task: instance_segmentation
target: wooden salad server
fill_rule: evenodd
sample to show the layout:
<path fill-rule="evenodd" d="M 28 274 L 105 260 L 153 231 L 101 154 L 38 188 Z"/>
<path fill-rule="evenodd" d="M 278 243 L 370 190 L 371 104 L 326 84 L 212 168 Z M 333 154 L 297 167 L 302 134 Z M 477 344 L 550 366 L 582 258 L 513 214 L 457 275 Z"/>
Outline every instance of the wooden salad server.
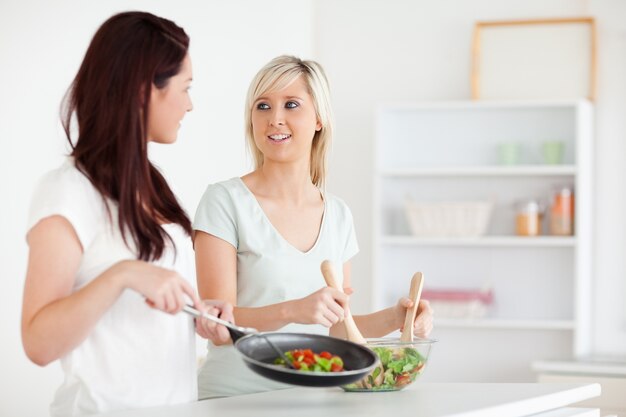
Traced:
<path fill-rule="evenodd" d="M 344 318 L 344 323 L 348 341 L 360 344 L 365 345 L 366 341 L 357 327 L 348 307 L 346 310 L 346 315 Z M 342 292 L 342 288 L 338 286 L 335 273 L 334 266 L 329 260 L 324 260 L 321 265 L 321 270 L 327 286 Z"/>
<path fill-rule="evenodd" d="M 407 310 L 404 324 L 400 340 L 402 342 L 413 342 L 414 337 L 413 330 L 413 323 L 415 319 L 422 291 L 424 281 L 422 272 L 416 272 L 412 278 L 409 295 L 409 299 L 413 302 L 413 306 Z"/>
<path fill-rule="evenodd" d="M 346 315 L 344 318 L 344 324 L 348 340 L 357 344 L 366 345 L 367 342 L 359 330 L 351 314 L 349 306 L 346 307 Z M 324 260 L 321 265 L 321 270 L 327 285 L 328 286 L 342 292 L 342 288 L 338 286 L 335 273 L 334 266 L 329 260 Z M 358 382 L 357 384 L 361 384 L 364 388 L 370 388 L 373 386 L 380 386 L 384 380 L 384 369 L 379 360 L 377 368 L 371 373 L 377 377 L 369 376 L 365 379 Z"/>

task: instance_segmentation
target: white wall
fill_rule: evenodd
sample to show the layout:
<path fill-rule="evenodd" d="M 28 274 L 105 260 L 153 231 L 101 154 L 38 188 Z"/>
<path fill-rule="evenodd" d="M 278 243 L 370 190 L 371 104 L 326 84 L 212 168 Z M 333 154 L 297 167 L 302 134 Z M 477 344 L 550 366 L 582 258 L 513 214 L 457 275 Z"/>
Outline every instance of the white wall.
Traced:
<path fill-rule="evenodd" d="M 618 0 L 595 0 L 590 2 L 589 11 L 591 15 L 597 16 L 599 24 L 598 36 L 599 42 L 598 82 L 599 86 L 596 116 L 596 139 L 595 224 L 597 235 L 595 242 L 594 276 L 596 283 L 594 298 L 595 302 L 595 328 L 594 345 L 596 354 L 626 359 L 626 255 L 626 189 L 624 182 L 626 175 L 626 2 Z"/>
<path fill-rule="evenodd" d="M 598 27 L 598 91 L 596 103 L 595 208 L 594 310 L 593 317 L 595 332 L 593 347 L 596 355 L 626 357 L 626 266 L 624 253 L 626 248 L 626 192 L 623 182 L 626 173 L 626 2 L 619 0 L 471 0 L 406 1 L 400 0 L 320 0 L 315 2 L 315 54 L 325 66 L 332 82 L 336 127 L 330 189 L 344 198 L 353 210 L 361 251 L 354 262 L 355 311 L 364 311 L 369 305 L 372 246 L 372 196 L 374 113 L 377 104 L 381 102 L 470 99 L 470 51 L 473 26 L 476 20 L 490 20 L 594 16 Z"/>
<path fill-rule="evenodd" d="M 94 30 L 112 13 L 130 8 L 148 10 L 177 21 L 191 34 L 194 71 L 194 111 L 186 117 L 177 145 L 151 149 L 186 208 L 192 213 L 206 184 L 245 172 L 242 113 L 245 90 L 255 71 L 272 57 L 285 52 L 318 59 L 327 68 L 332 84 L 337 124 L 329 187 L 353 208 L 361 250 L 354 263 L 356 293 L 353 299 L 355 311 L 365 311 L 369 305 L 371 242 L 371 187 L 374 108 L 379 101 L 469 99 L 469 65 L 471 32 L 474 20 L 595 15 L 599 26 L 599 91 L 597 104 L 596 205 L 596 329 L 595 348 L 598 353 L 626 355 L 626 309 L 623 304 L 625 289 L 626 191 L 621 180 L 626 175 L 626 118 L 626 3 L 619 0 L 430 0 L 314 0 L 296 2 L 287 0 L 195 2 L 191 0 L 172 2 L 165 0 L 86 2 L 78 0 L 41 1 L 29 0 L 0 1 L 0 146 L 0 191 L 3 198 L 0 220 L 0 265 L 3 288 L 0 295 L 0 415 L 45 415 L 55 387 L 59 384 L 61 375 L 57 364 L 41 369 L 29 363 L 22 352 L 19 333 L 20 306 L 27 251 L 24 238 L 27 207 L 34 182 L 45 171 L 59 164 L 66 147 L 58 122 L 58 104 L 77 69 Z"/>
<path fill-rule="evenodd" d="M 45 416 L 54 391 L 61 381 L 61 372 L 57 363 L 41 369 L 31 364 L 22 352 L 19 329 L 22 289 L 28 250 L 24 238 L 28 205 L 34 182 L 46 171 L 60 164 L 67 147 L 59 122 L 58 111 L 61 98 L 76 72 L 92 35 L 101 23 L 116 12 L 133 9 L 149 11 L 173 20 L 185 28 L 190 36 L 194 78 L 191 94 L 195 109 L 186 117 L 177 145 L 152 148 L 151 153 L 166 175 L 186 209 L 192 214 L 207 184 L 244 173 L 248 169 L 243 136 L 243 106 L 247 87 L 255 72 L 273 57 L 283 53 L 311 56 L 311 1 L 273 0 L 267 3 L 250 0 L 205 2 L 180 0 L 175 2 L 164 0 L 87 2 L 78 0 L 46 1 L 26 0 L 4 1 L 0 2 L 0 132 L 0 181 L 2 200 L 0 223 L 0 245 L 2 290 L 0 298 L 0 416 Z"/>

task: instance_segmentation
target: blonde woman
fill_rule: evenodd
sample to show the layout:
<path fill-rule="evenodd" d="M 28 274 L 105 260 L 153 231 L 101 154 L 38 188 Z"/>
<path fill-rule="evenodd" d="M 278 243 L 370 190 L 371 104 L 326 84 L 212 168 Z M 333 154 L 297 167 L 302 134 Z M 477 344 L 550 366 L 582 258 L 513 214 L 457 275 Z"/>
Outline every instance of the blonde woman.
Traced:
<path fill-rule="evenodd" d="M 344 266 L 338 278 L 350 294 L 350 260 L 358 251 L 351 212 L 342 200 L 324 191 L 327 164 L 326 159 L 332 136 L 332 117 L 327 79 L 319 63 L 281 55 L 271 61 L 261 69 L 251 83 L 247 96 L 245 113 L 247 142 L 255 163 L 255 170 L 244 176 L 208 186 L 197 210 L 193 226 L 199 294 L 203 298 L 220 299 L 233 303 L 235 319 L 238 325 L 254 327 L 262 331 L 282 331 L 316 333 L 344 337 L 341 321 L 348 298 L 344 293 L 326 287 L 320 268 L 321 261 L 328 259 Z M 209 398 L 270 390 L 288 386 L 260 378 L 247 370 L 231 345 L 216 346 L 211 344 L 207 361 L 199 372 L 199 398 Z M 402 298 L 396 306 L 365 316 L 354 316 L 365 337 L 379 337 L 400 328 L 410 301 Z M 427 302 L 422 302 L 415 323 L 415 334 L 426 337 L 432 327 L 432 315 Z"/>

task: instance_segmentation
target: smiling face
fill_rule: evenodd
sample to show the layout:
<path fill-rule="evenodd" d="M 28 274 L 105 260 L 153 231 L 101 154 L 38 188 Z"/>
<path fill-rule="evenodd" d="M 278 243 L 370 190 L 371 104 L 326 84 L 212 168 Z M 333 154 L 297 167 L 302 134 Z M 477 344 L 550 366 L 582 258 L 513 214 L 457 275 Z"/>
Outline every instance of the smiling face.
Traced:
<path fill-rule="evenodd" d="M 187 112 L 192 110 L 192 104 L 189 93 L 189 90 L 192 79 L 192 70 L 190 57 L 187 55 L 181 65 L 180 71 L 169 79 L 165 87 L 160 89 L 152 84 L 148 117 L 148 130 L 147 134 L 148 140 L 158 143 L 171 143 L 175 141 L 183 118 Z"/>
<path fill-rule="evenodd" d="M 302 77 L 301 75 L 283 89 L 266 93 L 253 102 L 251 116 L 252 128 L 255 144 L 263 154 L 265 161 L 284 162 L 292 162 L 301 161 L 309 163 L 312 143 L 315 132 L 320 130 L 322 126 L 317 118 L 314 102 Z"/>

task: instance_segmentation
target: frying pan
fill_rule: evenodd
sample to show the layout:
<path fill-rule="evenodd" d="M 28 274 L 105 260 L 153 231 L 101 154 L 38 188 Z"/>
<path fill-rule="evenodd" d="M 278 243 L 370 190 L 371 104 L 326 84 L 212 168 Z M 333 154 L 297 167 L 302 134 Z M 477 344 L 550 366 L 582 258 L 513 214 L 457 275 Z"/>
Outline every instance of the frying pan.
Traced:
<path fill-rule="evenodd" d="M 236 348 L 247 367 L 257 374 L 275 381 L 295 385 L 314 387 L 328 387 L 344 385 L 360 380 L 370 373 L 378 363 L 378 357 L 373 351 L 361 345 L 348 341 L 328 336 L 313 334 L 266 332 L 259 333 L 256 329 L 240 327 L 206 313 L 202 313 L 190 306 L 184 306 L 183 311 L 195 317 L 202 317 L 223 325 L 227 328 Z M 342 358 L 345 370 L 341 372 L 322 372 L 300 371 L 272 364 L 279 355 L 274 348 L 281 352 L 297 349 L 310 349 L 316 352 L 327 351 Z"/>

